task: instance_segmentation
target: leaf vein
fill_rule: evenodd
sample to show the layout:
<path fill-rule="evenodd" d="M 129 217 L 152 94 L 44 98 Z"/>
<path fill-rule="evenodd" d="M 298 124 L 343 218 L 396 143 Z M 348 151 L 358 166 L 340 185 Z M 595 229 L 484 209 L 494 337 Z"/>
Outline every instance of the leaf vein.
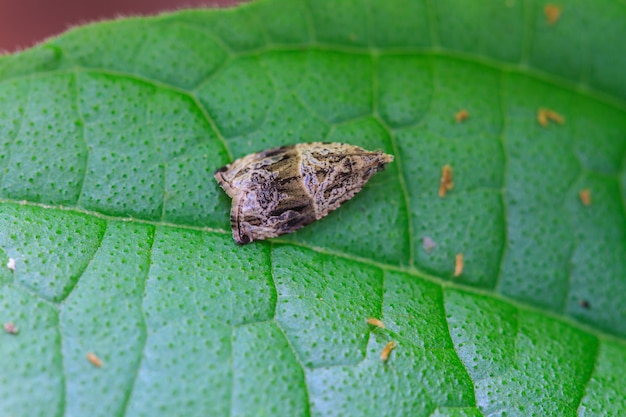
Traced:
<path fill-rule="evenodd" d="M 595 343 L 595 352 L 594 352 L 592 364 L 587 373 L 584 385 L 582 386 L 580 391 L 578 400 L 572 403 L 576 404 L 573 409 L 577 412 L 578 415 L 581 415 L 580 410 L 583 401 L 586 393 L 593 379 L 593 375 L 598 366 L 598 363 L 600 359 L 600 345 L 601 341 L 597 339 L 597 343 Z"/>
<path fill-rule="evenodd" d="M 128 389 L 124 391 L 125 394 L 120 408 L 121 412 L 120 416 L 123 417 L 127 415 L 131 397 L 136 387 L 142 365 L 145 358 L 145 349 L 147 345 L 148 338 L 147 323 L 147 318 L 145 310 L 145 301 L 147 294 L 148 281 L 153 264 L 153 260 L 152 260 L 155 241 L 156 241 L 156 228 L 152 228 L 150 247 L 148 253 L 147 271 L 142 291 L 141 304 L 140 308 L 141 314 L 141 322 L 139 328 L 141 331 L 140 339 L 141 347 L 140 351 L 141 353 L 136 365 L 134 372 L 134 377 Z"/>
<path fill-rule="evenodd" d="M 441 308 L 444 319 L 445 324 L 450 343 L 455 354 L 458 360 L 465 372 L 467 376 L 468 380 L 472 382 L 472 389 L 474 400 L 474 405 L 477 405 L 477 399 L 475 383 L 474 379 L 473 379 L 467 366 L 460 356 L 455 343 L 448 320 L 449 315 L 446 306 L 446 288 L 442 286 L 441 290 L 442 298 Z"/>
<path fill-rule="evenodd" d="M 502 204 L 503 216 L 504 221 L 502 247 L 500 255 L 499 264 L 497 269 L 498 273 L 492 287 L 494 290 L 498 290 L 503 278 L 504 272 L 504 265 L 507 254 L 509 235 L 509 215 L 506 195 L 507 191 L 507 181 L 510 169 L 510 155 L 507 146 L 506 135 L 508 124 L 507 112 L 505 107 L 504 82 L 504 74 L 500 74 L 498 78 L 499 87 L 498 88 L 498 93 L 499 108 L 501 113 L 502 123 L 499 137 L 502 150 L 503 160 L 503 169 L 501 190 L 500 195 Z"/>

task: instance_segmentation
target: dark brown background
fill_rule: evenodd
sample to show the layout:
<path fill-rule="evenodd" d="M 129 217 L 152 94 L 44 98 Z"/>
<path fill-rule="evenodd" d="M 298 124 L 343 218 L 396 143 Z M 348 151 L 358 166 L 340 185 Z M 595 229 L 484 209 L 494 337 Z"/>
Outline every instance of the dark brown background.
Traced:
<path fill-rule="evenodd" d="M 29 47 L 50 37 L 58 34 L 73 26 L 94 21 L 114 18 L 125 15 L 141 15 L 156 14 L 164 11 L 195 7 L 223 7 L 232 6 L 244 0 L 91 0 L 0 0 L 0 53 L 11 52 Z"/>

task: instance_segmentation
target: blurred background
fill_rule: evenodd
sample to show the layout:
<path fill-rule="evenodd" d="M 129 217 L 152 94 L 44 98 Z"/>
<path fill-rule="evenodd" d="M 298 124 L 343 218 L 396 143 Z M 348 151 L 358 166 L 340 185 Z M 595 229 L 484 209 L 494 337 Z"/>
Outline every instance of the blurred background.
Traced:
<path fill-rule="evenodd" d="M 0 54 L 24 49 L 43 41 L 47 38 L 61 33 L 73 26 L 95 21 L 113 19 L 120 16 L 129 15 L 147 15 L 184 8 L 201 7 L 229 7 L 245 1 L 243 0 L 93 0 L 0 0 Z"/>

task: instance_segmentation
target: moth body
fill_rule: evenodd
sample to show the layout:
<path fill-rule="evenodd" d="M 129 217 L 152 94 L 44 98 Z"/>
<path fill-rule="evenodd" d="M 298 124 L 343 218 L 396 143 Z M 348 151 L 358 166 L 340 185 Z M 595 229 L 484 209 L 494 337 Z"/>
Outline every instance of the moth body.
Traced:
<path fill-rule="evenodd" d="M 327 143 L 313 142 L 275 148 L 245 156 L 218 170 L 214 175 L 219 184 L 232 199 L 231 224 L 235 241 L 239 244 L 246 244 L 256 240 L 261 240 L 292 232 L 322 218 L 358 193 L 369 178 L 393 160 L 393 156 L 380 152 L 370 152 L 356 146 L 339 143 Z"/>

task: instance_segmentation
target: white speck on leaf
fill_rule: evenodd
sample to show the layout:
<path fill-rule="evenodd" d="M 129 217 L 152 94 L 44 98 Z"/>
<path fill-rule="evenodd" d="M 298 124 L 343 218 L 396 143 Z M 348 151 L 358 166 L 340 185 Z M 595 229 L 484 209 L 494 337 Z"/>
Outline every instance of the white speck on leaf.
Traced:
<path fill-rule="evenodd" d="M 16 267 L 16 262 L 14 258 L 9 258 L 9 259 L 6 265 L 9 270 L 14 271 L 15 271 Z"/>
<path fill-rule="evenodd" d="M 437 245 L 433 239 L 427 236 L 426 236 L 424 237 L 423 238 L 423 249 L 424 249 L 426 253 L 431 253 L 433 249 L 435 249 Z"/>
<path fill-rule="evenodd" d="M 7 333 L 15 335 L 19 333 L 19 329 L 11 322 L 9 322 L 4 324 L 4 329 Z"/>

